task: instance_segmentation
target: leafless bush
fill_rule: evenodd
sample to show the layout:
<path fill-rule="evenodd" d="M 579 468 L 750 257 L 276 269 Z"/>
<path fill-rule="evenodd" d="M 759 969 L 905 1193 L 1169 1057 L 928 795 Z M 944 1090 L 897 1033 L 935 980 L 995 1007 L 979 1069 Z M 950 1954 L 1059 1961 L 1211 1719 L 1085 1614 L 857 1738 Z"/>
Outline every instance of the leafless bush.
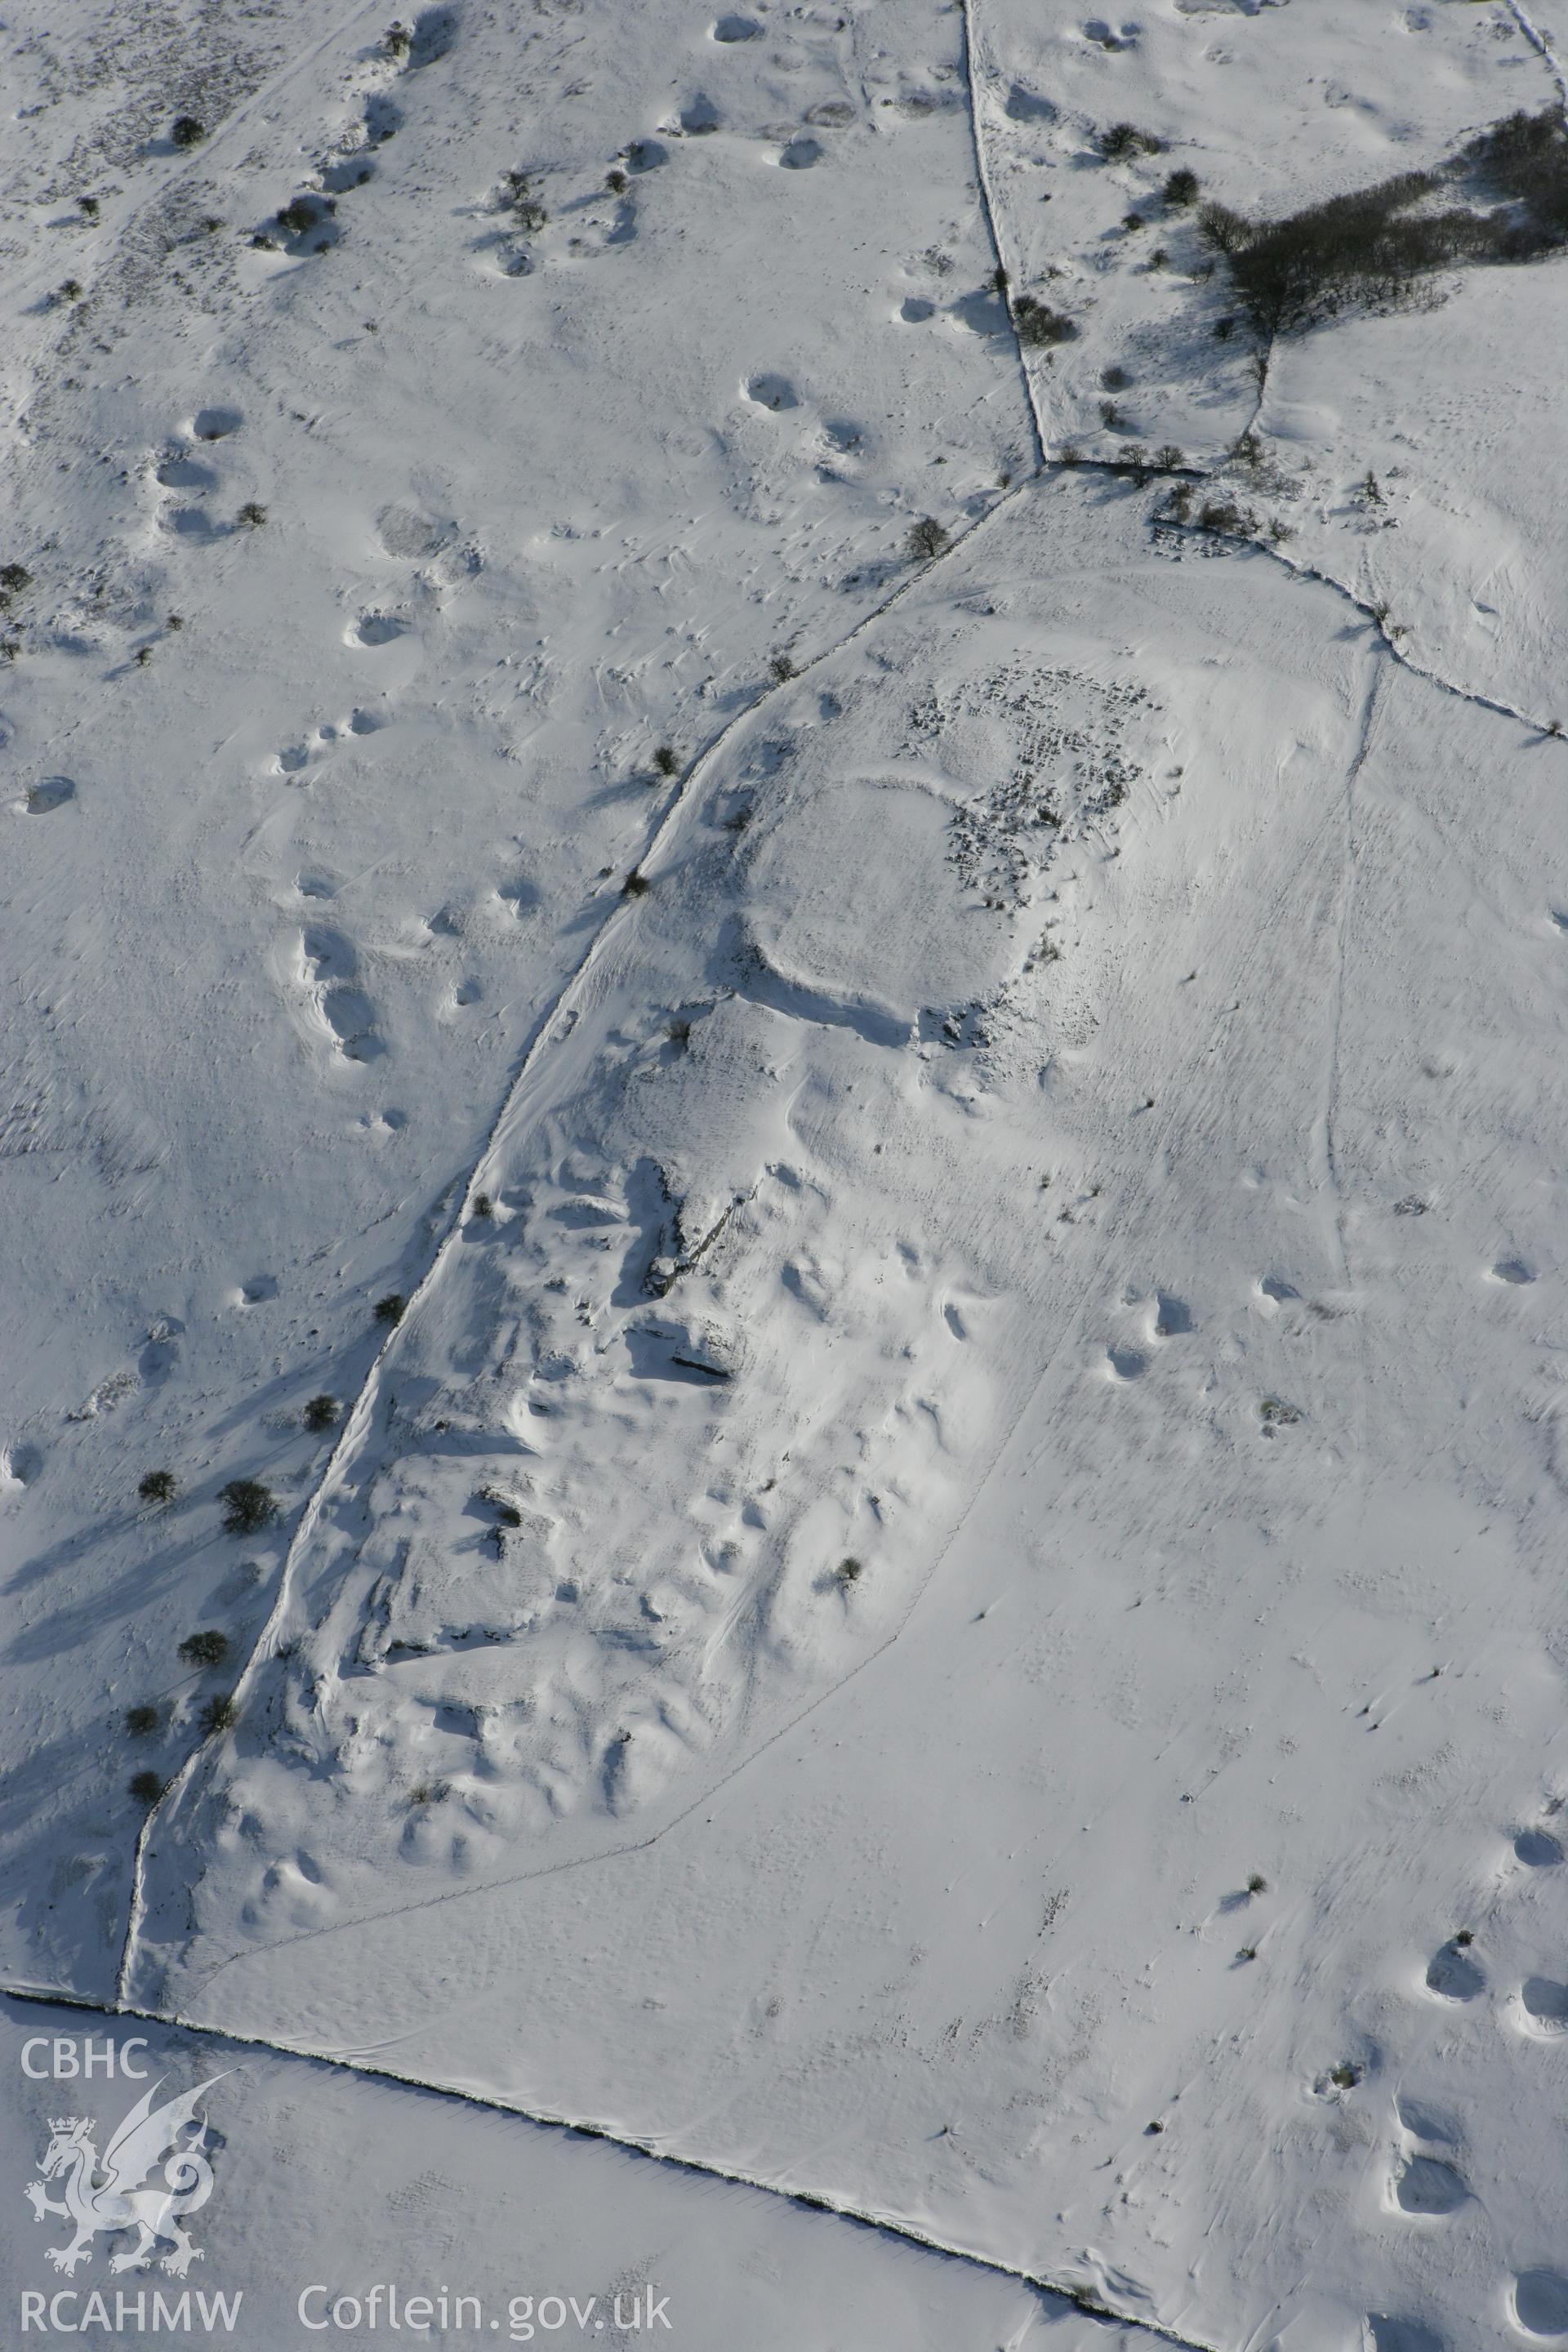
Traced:
<path fill-rule="evenodd" d="M 1198 216 L 1201 234 L 1228 262 L 1233 281 L 1257 329 L 1266 334 L 1299 332 L 1349 308 L 1389 309 L 1409 300 L 1436 272 L 1446 267 L 1529 260 L 1568 245 L 1568 132 L 1560 110 L 1516 114 L 1489 128 L 1436 169 L 1405 173 L 1273 221 L 1252 219 L 1219 203 L 1205 203 Z M 1445 189 L 1466 183 L 1488 206 L 1434 203 Z"/>
<path fill-rule="evenodd" d="M 1138 155 L 1151 155 L 1162 152 L 1163 144 L 1159 138 L 1122 121 L 1113 125 L 1100 135 L 1100 153 L 1109 161 L 1129 160 Z"/>
<path fill-rule="evenodd" d="M 1025 346 L 1036 347 L 1052 345 L 1075 339 L 1079 330 L 1070 319 L 1030 295 L 1021 295 L 1014 304 L 1014 319 L 1020 341 Z"/>
<path fill-rule="evenodd" d="M 929 562 L 943 553 L 950 542 L 950 534 L 944 525 L 935 518 L 922 517 L 911 524 L 906 541 L 907 551 L 910 560 L 916 562 Z"/>

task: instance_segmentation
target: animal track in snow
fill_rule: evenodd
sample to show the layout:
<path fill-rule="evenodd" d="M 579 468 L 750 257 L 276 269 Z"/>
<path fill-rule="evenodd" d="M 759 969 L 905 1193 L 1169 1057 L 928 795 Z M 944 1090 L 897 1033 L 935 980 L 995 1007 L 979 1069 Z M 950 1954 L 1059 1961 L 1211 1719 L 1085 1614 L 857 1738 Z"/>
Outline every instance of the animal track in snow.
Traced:
<path fill-rule="evenodd" d="M 356 709 L 342 725 L 325 720 L 315 728 L 309 738 L 281 748 L 275 756 L 276 770 L 286 775 L 298 775 L 343 738 L 363 738 L 376 732 L 384 721 L 362 709 Z"/>

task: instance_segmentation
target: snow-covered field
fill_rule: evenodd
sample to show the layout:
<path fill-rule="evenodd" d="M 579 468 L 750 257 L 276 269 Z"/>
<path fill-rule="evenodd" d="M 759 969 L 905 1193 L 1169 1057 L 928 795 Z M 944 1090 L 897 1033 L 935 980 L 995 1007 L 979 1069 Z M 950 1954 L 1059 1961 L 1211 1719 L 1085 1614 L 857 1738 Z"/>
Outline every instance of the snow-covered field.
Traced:
<path fill-rule="evenodd" d="M 767 0 L 717 16 L 683 0 L 466 0 L 388 31 L 384 8 L 18 0 L 7 21 L 0 743 L 3 1714 L 1 1989 L 97 2005 L 5 2004 L 6 2327 L 61 2284 L 20 2192 L 72 2099 L 110 2132 L 130 2089 L 22 2065 L 28 2036 L 143 2035 L 172 2091 L 215 2084 L 202 2289 L 244 2288 L 237 2343 L 309 2343 L 299 2289 L 586 2295 L 669 2288 L 672 2341 L 704 2347 L 1184 2344 L 1267 2352 L 1446 2352 L 1568 2341 L 1561 2070 L 1568 2062 L 1568 1650 L 1561 1602 L 1568 907 L 1562 457 L 1568 257 L 1480 264 L 1272 339 L 1257 331 L 1174 173 L 1235 212 L 1268 217 L 1447 162 L 1499 119 L 1563 101 L 1552 28 L 1509 0 L 1166 0 L 1102 21 L 1050 0 Z M 76 2275 L 73 2326 L 124 2236 Z"/>

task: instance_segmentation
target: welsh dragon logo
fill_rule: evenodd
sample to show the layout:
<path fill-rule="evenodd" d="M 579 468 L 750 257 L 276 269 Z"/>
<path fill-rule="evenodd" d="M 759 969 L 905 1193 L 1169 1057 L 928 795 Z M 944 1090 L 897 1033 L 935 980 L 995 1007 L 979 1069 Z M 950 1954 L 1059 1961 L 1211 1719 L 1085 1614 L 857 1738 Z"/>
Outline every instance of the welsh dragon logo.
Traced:
<path fill-rule="evenodd" d="M 160 2084 L 155 2082 L 121 2121 L 100 2160 L 93 2139 L 94 2119 L 79 2116 L 50 2119 L 51 2138 L 39 2168 L 39 2176 L 23 2189 L 39 2221 L 52 2214 L 70 2221 L 76 2233 L 68 2245 L 47 2249 L 48 2262 L 68 2275 L 91 2257 L 91 2242 L 99 2233 L 134 2230 L 137 2242 L 110 2261 L 113 2273 L 147 2267 L 161 2242 L 173 2249 L 162 2258 L 163 2270 L 181 2277 L 202 2254 L 182 2225 L 184 2217 L 205 2205 L 214 2186 L 213 2171 L 204 2149 L 207 2127 L 205 2114 L 198 2122 L 195 2109 L 220 2075 L 157 2107 L 152 2105 Z M 49 2197 L 45 2183 L 61 2180 L 64 2200 Z M 163 2186 L 151 2179 L 161 2164 Z"/>

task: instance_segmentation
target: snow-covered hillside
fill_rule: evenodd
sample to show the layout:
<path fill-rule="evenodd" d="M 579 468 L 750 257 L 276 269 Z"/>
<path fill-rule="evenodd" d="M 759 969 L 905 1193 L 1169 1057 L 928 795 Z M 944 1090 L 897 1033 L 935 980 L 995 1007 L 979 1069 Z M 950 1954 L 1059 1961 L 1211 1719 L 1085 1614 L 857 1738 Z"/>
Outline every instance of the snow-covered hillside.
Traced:
<path fill-rule="evenodd" d="M 470 0 L 393 27 L 373 8 L 19 5 L 7 26 L 5 797 L 4 1399 L 5 1989 L 58 1991 L 252 2045 L 255 2096 L 388 2139 L 353 2259 L 372 2277 L 427 2099 L 270 2053 L 310 2051 L 618 2138 L 884 2222 L 1200 2346 L 1424 2352 L 1568 2337 L 1559 2145 L 1568 1975 L 1560 1444 L 1568 923 L 1556 387 L 1568 341 L 1568 262 L 1545 240 L 1266 331 L 1225 254 L 1223 218 L 1273 219 L 1395 177 L 1514 219 L 1473 158 L 1490 124 L 1562 103 L 1552 31 L 1507 0 L 1165 0 L 1103 23 L 1050 0 L 757 5 L 718 17 L 682 0 Z M 650 2230 L 722 2278 L 690 2342 L 916 2342 L 1103 2339 L 1069 2306 L 765 2201 L 714 2208 L 694 2174 L 582 2174 L 545 2138 L 514 2157 L 608 2275 Z M 233 2246 L 263 2333 L 281 2345 L 284 2268 Z M 842 2287 L 740 2295 L 834 2239 Z M 478 2200 L 473 2258 L 493 2278 L 503 2210 Z M 508 2119 L 442 2105 L 453 2151 Z"/>

